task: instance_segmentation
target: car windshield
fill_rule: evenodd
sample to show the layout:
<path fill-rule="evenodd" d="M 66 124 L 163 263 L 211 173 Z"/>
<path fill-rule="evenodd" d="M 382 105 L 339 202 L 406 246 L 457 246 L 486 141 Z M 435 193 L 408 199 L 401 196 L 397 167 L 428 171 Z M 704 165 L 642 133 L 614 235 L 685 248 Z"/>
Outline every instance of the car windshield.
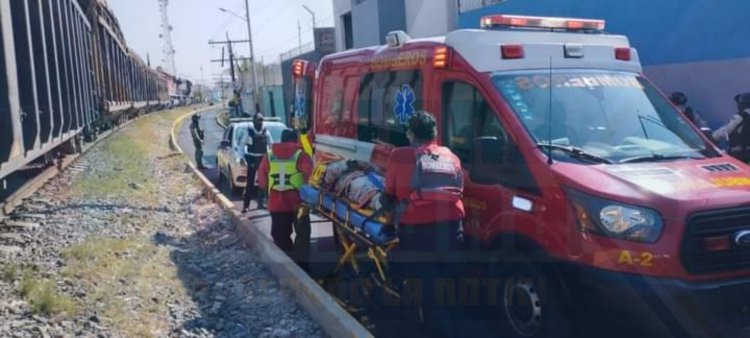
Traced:
<path fill-rule="evenodd" d="M 556 160 L 579 161 L 580 156 L 571 156 L 576 151 L 558 151 L 573 149 L 605 159 L 607 163 L 648 162 L 667 159 L 702 158 L 708 155 L 708 148 L 705 142 L 683 117 L 657 92 L 653 86 L 638 75 L 617 72 L 567 71 L 545 72 L 498 74 L 492 77 L 494 83 L 537 144 L 549 151 Z"/>
<path fill-rule="evenodd" d="M 284 129 L 287 129 L 282 125 L 270 124 L 266 124 L 265 127 L 270 134 L 271 139 L 271 143 L 275 143 L 280 142 L 281 138 L 281 134 Z M 235 136 L 235 144 L 242 144 L 242 143 L 248 132 L 248 129 L 250 126 L 246 127 L 238 127 Z"/>

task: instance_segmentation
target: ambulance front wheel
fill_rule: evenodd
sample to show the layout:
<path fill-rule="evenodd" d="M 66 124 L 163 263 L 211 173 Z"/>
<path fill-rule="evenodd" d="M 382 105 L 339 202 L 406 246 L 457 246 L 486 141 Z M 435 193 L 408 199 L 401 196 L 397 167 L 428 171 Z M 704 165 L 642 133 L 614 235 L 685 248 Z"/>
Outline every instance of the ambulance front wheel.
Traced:
<path fill-rule="evenodd" d="M 502 336 L 544 338 L 555 337 L 565 338 L 573 336 L 573 326 L 570 307 L 567 301 L 559 278 L 555 278 L 554 275 L 553 268 L 545 268 L 529 263 L 515 263 L 507 267 L 503 280 L 501 302 L 505 325 L 509 335 Z"/>

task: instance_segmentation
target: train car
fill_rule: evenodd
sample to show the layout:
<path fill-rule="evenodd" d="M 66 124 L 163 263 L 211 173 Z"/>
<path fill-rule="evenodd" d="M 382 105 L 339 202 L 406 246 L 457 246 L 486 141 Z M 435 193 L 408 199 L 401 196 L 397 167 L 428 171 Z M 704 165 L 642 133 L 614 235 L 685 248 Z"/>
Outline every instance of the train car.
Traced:
<path fill-rule="evenodd" d="M 95 74 L 95 80 L 98 90 L 97 105 L 103 114 L 96 124 L 96 129 L 104 129 L 125 119 L 129 119 L 138 114 L 162 108 L 168 103 L 168 95 L 167 82 L 158 71 L 154 70 L 135 53 L 128 48 L 116 17 L 102 0 L 80 0 L 87 9 L 87 14 L 92 24 L 91 34 L 94 45 L 91 56 Z"/>
<path fill-rule="evenodd" d="M 64 151 L 74 151 L 82 133 L 92 134 L 137 115 L 165 107 L 168 101 L 167 81 L 128 48 L 116 18 L 102 0 L 58 0 L 52 1 L 36 0 L 20 1 L 0 0 L 0 180 L 56 149 L 65 147 Z"/>

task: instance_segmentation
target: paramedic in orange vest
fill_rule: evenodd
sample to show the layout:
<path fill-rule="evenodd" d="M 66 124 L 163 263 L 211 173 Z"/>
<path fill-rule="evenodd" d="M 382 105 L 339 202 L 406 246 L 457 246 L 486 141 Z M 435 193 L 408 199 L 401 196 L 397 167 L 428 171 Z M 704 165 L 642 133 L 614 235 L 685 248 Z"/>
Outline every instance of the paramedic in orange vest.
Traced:
<path fill-rule="evenodd" d="M 439 306 L 438 279 L 455 277 L 460 274 L 459 253 L 463 248 L 462 220 L 465 214 L 461 197 L 463 193 L 463 174 L 460 159 L 447 148 L 436 144 L 436 121 L 432 114 L 425 112 L 416 112 L 409 120 L 406 134 L 412 146 L 395 149 L 391 153 L 386 166 L 385 186 L 386 206 L 396 206 L 392 218 L 398 229 L 399 244 L 391 260 L 395 272 L 418 286 L 410 288 L 420 290 L 417 301 L 426 319 L 437 320 L 449 336 L 453 336 L 454 322 L 458 320 L 460 308 L 455 306 Z"/>
<path fill-rule="evenodd" d="M 273 145 L 261 162 L 259 167 L 258 176 L 259 186 L 268 193 L 268 203 L 267 208 L 271 215 L 272 222 L 271 235 L 276 245 L 288 254 L 305 269 L 309 258 L 311 229 L 309 215 L 303 214 L 302 218 L 297 217 L 301 202 L 299 191 L 300 187 L 307 181 L 313 170 L 313 164 L 311 159 L 301 148 L 298 144 L 298 138 L 295 130 L 287 129 L 281 133 L 281 142 Z M 295 237 L 294 243 L 290 237 L 294 231 Z"/>

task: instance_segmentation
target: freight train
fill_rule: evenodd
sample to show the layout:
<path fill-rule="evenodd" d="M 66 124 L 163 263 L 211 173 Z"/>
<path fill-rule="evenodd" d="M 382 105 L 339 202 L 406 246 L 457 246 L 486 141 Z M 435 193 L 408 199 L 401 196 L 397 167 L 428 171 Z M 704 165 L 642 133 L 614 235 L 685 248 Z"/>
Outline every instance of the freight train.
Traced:
<path fill-rule="evenodd" d="M 103 0 L 0 0 L 0 180 L 37 160 L 41 161 L 55 150 L 75 151 L 83 138 L 93 138 L 97 133 L 134 116 L 163 108 L 169 104 L 169 85 L 177 80 L 174 76 L 153 69 L 128 47 L 115 16 Z"/>

